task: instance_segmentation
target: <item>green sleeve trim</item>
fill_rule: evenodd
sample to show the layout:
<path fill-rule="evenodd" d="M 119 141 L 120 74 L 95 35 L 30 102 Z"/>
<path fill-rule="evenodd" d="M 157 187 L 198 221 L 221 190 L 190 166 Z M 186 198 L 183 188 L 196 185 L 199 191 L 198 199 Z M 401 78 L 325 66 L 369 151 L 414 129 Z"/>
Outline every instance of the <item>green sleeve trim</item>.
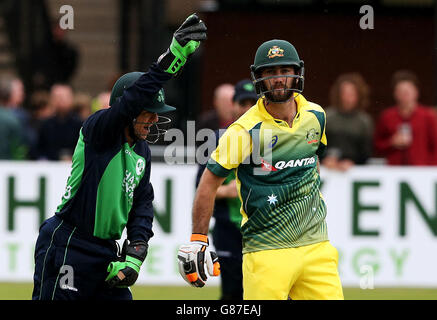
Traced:
<path fill-rule="evenodd" d="M 83 133 L 81 127 L 79 134 L 79 138 L 75 148 L 72 159 L 72 167 L 70 175 L 67 180 L 67 185 L 64 193 L 61 199 L 61 204 L 57 207 L 56 211 L 59 212 L 63 209 L 67 202 L 71 200 L 75 195 L 80 187 L 85 166 L 85 145 Z"/>
<path fill-rule="evenodd" d="M 227 169 L 222 166 L 214 160 L 210 158 L 207 164 L 207 168 L 213 173 L 218 176 L 223 177 L 227 177 L 232 170 L 233 169 Z"/>
<path fill-rule="evenodd" d="M 224 182 L 223 183 L 224 185 L 228 184 L 232 181 L 235 180 L 236 176 L 235 178 L 235 170 L 231 170 L 231 171 Z"/>
<path fill-rule="evenodd" d="M 321 131 L 321 137 L 323 133 L 325 128 L 325 123 L 326 119 L 325 118 L 325 114 L 322 112 L 314 110 L 307 110 L 312 113 L 316 116 L 316 117 L 320 125 Z"/>

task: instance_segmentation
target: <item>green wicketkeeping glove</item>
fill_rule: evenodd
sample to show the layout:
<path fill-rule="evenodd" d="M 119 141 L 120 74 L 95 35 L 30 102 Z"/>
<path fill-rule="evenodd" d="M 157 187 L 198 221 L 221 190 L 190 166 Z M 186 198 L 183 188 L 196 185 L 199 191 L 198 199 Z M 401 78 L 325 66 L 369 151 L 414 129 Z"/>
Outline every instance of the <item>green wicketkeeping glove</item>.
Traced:
<path fill-rule="evenodd" d="M 191 14 L 175 32 L 170 46 L 165 53 L 162 54 L 158 59 L 158 64 L 164 71 L 176 76 L 181 70 L 189 58 L 199 46 L 201 41 L 205 40 L 207 37 L 207 29 L 205 23 L 195 14 Z"/>
<path fill-rule="evenodd" d="M 145 258 L 146 258 L 148 246 L 146 242 L 142 241 L 135 241 L 128 244 L 128 240 L 125 240 L 123 245 L 122 256 L 121 261 L 111 262 L 108 266 L 107 270 L 109 273 L 105 280 L 109 287 L 119 287 L 123 288 L 131 286 L 136 282 L 142 264 Z"/>

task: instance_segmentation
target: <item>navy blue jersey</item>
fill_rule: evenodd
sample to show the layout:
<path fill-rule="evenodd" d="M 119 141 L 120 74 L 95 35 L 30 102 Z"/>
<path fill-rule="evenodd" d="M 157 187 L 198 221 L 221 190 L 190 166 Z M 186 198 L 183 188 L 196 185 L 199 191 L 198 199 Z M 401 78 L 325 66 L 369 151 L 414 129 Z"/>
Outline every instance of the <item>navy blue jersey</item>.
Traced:
<path fill-rule="evenodd" d="M 67 182 L 66 190 L 62 198 L 62 203 L 58 206 L 56 214 L 86 235 L 103 239 L 120 239 L 125 226 L 129 241 L 140 240 L 148 241 L 153 235 L 152 229 L 153 213 L 152 201 L 154 197 L 153 188 L 150 182 L 151 160 L 150 149 L 145 141 L 137 141 L 130 147 L 125 136 L 125 129 L 142 111 L 144 106 L 151 104 L 153 98 L 165 82 L 172 76 L 162 71 L 157 65 L 153 63 L 148 72 L 143 75 L 131 86 L 125 89 L 123 96 L 117 99 L 110 108 L 99 111 L 89 117 L 83 124 L 73 157 L 72 170 Z"/>

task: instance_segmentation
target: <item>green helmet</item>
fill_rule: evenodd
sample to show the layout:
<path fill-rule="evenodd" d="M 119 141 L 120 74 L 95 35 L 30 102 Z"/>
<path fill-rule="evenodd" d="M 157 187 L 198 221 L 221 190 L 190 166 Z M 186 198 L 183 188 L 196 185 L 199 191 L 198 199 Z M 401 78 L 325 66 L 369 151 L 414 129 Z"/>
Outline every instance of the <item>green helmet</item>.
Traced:
<path fill-rule="evenodd" d="M 109 105 L 111 106 L 115 101 L 123 95 L 124 90 L 133 85 L 137 79 L 138 79 L 145 73 L 141 72 L 131 72 L 125 74 L 118 79 L 112 88 Z M 176 110 L 176 108 L 165 104 L 165 99 L 164 90 L 161 88 L 156 94 L 153 99 L 151 103 L 143 106 L 143 110 L 150 112 L 159 114 L 168 112 Z M 165 134 L 167 130 L 161 127 L 162 125 L 166 125 L 170 123 L 172 119 L 160 115 L 157 122 L 152 125 L 153 131 L 148 134 L 146 138 L 141 138 L 149 143 L 153 143 L 157 142 L 160 137 Z M 132 123 L 129 125 L 129 129 L 132 136 L 137 136 L 134 129 L 134 124 L 138 123 L 135 118 Z"/>
<path fill-rule="evenodd" d="M 110 107 L 117 99 L 123 95 L 124 90 L 134 84 L 137 79 L 141 77 L 145 73 L 141 72 L 131 72 L 125 74 L 118 79 L 114 85 L 112 89 L 109 103 Z M 165 99 L 164 90 L 161 88 L 155 96 L 151 104 L 143 106 L 143 109 L 147 111 L 152 112 L 159 114 L 176 110 L 176 108 L 165 104 Z"/>
<path fill-rule="evenodd" d="M 268 91 L 263 83 L 265 80 L 269 80 L 277 76 L 261 78 L 260 77 L 261 72 L 264 68 L 276 66 L 293 66 L 295 71 L 296 75 L 292 76 L 286 76 L 294 79 L 292 86 L 288 89 L 283 89 L 292 92 L 302 93 L 304 85 L 304 62 L 300 58 L 294 46 L 287 41 L 275 39 L 262 43 L 257 50 L 255 55 L 254 64 L 250 66 L 252 79 L 255 84 L 256 91 L 260 95 L 264 95 L 268 98 Z M 274 102 L 284 102 L 282 101 L 271 101 Z"/>

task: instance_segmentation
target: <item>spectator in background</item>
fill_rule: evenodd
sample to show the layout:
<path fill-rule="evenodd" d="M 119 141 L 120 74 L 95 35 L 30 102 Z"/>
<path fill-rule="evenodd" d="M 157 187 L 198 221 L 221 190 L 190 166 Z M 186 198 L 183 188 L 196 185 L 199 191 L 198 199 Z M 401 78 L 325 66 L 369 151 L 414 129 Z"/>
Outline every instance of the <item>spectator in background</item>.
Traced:
<path fill-rule="evenodd" d="M 91 112 L 94 113 L 99 110 L 105 109 L 109 108 L 109 105 L 111 93 L 112 89 L 116 82 L 123 74 L 121 73 L 115 73 L 109 78 L 107 82 L 106 89 L 100 92 L 96 97 L 92 99 L 91 106 Z"/>
<path fill-rule="evenodd" d="M 12 82 L 4 77 L 0 79 L 0 153 L 0 160 L 22 160 L 26 158 L 27 150 L 24 140 L 23 131 L 19 121 L 10 108 L 6 107 L 11 98 L 12 86 Z"/>
<path fill-rule="evenodd" d="M 34 64 L 33 79 L 33 85 L 35 89 L 43 89 L 48 90 L 53 85 L 57 83 L 68 83 L 72 78 L 77 68 L 79 59 L 79 53 L 76 47 L 66 39 L 66 30 L 62 29 L 59 24 L 59 21 L 54 21 L 52 27 L 52 35 L 53 37 L 49 44 L 43 44 L 38 50 L 33 60 Z"/>
<path fill-rule="evenodd" d="M 50 93 L 50 103 L 54 111 L 54 115 L 42 122 L 40 129 L 38 143 L 38 159 L 57 160 L 71 160 L 79 135 L 82 122 L 78 116 L 73 111 L 73 90 L 69 85 L 63 84 L 56 84 L 52 86 Z"/>
<path fill-rule="evenodd" d="M 30 103 L 29 108 L 31 117 L 30 121 L 30 125 L 36 133 L 36 138 L 34 143 L 30 146 L 29 155 L 29 160 L 36 160 L 38 157 L 38 135 L 42 122 L 47 119 L 53 115 L 53 109 L 49 102 L 50 94 L 46 91 L 35 91 L 30 98 Z"/>
<path fill-rule="evenodd" d="M 8 101 L 7 104 L 10 108 L 14 109 L 18 109 L 22 107 L 25 97 L 25 91 L 23 83 L 20 79 L 16 77 L 12 77 L 11 79 L 10 77 L 11 85 L 11 93 Z"/>
<path fill-rule="evenodd" d="M 217 130 L 221 128 L 225 128 L 231 124 L 235 119 L 235 111 L 232 99 L 234 94 L 234 85 L 226 83 L 218 86 L 214 91 L 213 101 L 213 105 L 214 109 L 207 112 L 203 114 L 200 118 L 197 129 L 199 130 L 204 128 L 208 128 L 213 130 Z"/>
<path fill-rule="evenodd" d="M 93 113 L 100 110 L 109 108 L 109 103 L 110 99 L 111 91 L 102 91 L 92 100 L 91 105 L 91 112 Z"/>
<path fill-rule="evenodd" d="M 379 156 L 384 157 L 389 165 L 437 165 L 437 118 L 434 112 L 431 108 L 422 105 L 418 102 L 419 96 L 419 84 L 417 76 L 410 71 L 400 70 L 393 75 L 392 80 L 393 95 L 396 105 L 388 108 L 382 112 L 377 123 L 375 134 L 375 148 Z"/>
<path fill-rule="evenodd" d="M 10 108 L 19 121 L 23 132 L 23 140 L 26 146 L 26 149 L 30 152 L 37 140 L 37 131 L 32 127 L 31 123 L 32 117 L 30 112 L 25 108 L 23 104 L 26 96 L 24 87 L 23 83 L 21 79 L 16 77 L 9 78 L 11 90 L 9 99 L 6 105 Z M 28 153 L 26 157 L 30 157 Z"/>
<path fill-rule="evenodd" d="M 33 93 L 30 99 L 30 109 L 33 128 L 34 126 L 38 132 L 39 128 L 42 121 L 49 118 L 54 115 L 54 111 L 52 106 L 50 103 L 50 95 L 48 91 L 40 90 L 42 91 L 37 91 Z"/>
<path fill-rule="evenodd" d="M 328 145 L 326 154 L 322 161 L 323 165 L 328 168 L 343 171 L 347 170 L 356 164 L 360 165 L 366 163 L 372 153 L 373 122 L 371 118 L 364 110 L 368 107 L 369 101 L 368 97 L 369 93 L 369 88 L 362 76 L 357 73 L 347 73 L 339 76 L 331 88 L 330 95 L 331 105 L 326 112 L 327 120 L 326 133 L 328 141 Z"/>
<path fill-rule="evenodd" d="M 91 104 L 92 106 L 92 99 L 90 95 L 83 93 L 78 93 L 74 95 L 73 110 L 79 117 L 82 121 L 82 122 L 86 120 L 92 113 Z"/>
<path fill-rule="evenodd" d="M 235 85 L 235 93 L 233 99 L 234 109 L 236 113 L 236 120 L 240 117 L 254 105 L 255 105 L 258 99 L 253 82 L 248 79 L 244 79 L 240 81 Z"/>

